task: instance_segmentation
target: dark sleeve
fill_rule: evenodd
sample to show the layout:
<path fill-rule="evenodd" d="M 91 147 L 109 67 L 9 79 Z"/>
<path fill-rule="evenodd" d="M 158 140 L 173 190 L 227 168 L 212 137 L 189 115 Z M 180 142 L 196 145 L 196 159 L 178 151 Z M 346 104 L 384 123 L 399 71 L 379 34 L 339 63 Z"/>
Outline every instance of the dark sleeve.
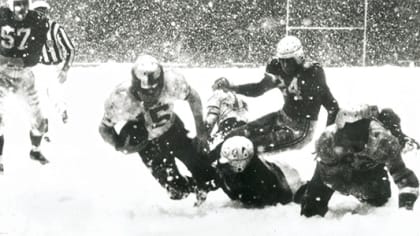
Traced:
<path fill-rule="evenodd" d="M 260 96 L 269 90 L 276 87 L 276 85 L 272 80 L 272 79 L 268 77 L 264 77 L 261 81 L 257 83 L 253 83 L 235 86 L 231 89 L 239 94 L 240 94 L 251 97 L 255 97 Z"/>
<path fill-rule="evenodd" d="M 395 183 L 398 187 L 400 191 L 404 191 L 405 188 L 418 188 L 419 184 L 417 176 L 415 175 L 413 171 L 406 167 L 406 166 L 401 157 L 400 153 L 397 153 L 390 157 L 386 164 L 387 167 Z"/>
<path fill-rule="evenodd" d="M 264 76 L 264 77 L 261 81 L 257 83 L 253 83 L 235 86 L 232 87 L 232 91 L 233 90 L 238 93 L 246 96 L 255 97 L 259 96 L 263 94 L 269 90 L 275 88 L 277 85 L 276 81 L 272 78 L 268 76 Z M 268 64 L 266 68 L 266 72 L 269 73 L 274 74 L 273 71 L 273 67 L 275 66 L 273 62 L 272 62 Z"/>
<path fill-rule="evenodd" d="M 339 105 L 337 101 L 332 94 L 326 82 L 325 74 L 323 69 L 322 68 L 318 66 L 316 69 L 317 73 L 317 77 L 319 78 L 320 85 L 322 88 L 321 102 L 323 106 L 324 106 L 328 113 L 327 122 L 327 126 L 328 126 L 334 123 L 337 114 L 339 110 Z"/>

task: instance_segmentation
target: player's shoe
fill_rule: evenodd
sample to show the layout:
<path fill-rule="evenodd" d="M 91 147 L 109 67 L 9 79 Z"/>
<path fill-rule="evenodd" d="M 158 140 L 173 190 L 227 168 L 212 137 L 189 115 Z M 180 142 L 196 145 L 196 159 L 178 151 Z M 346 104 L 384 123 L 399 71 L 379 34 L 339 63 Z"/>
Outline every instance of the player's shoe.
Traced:
<path fill-rule="evenodd" d="M 64 110 L 61 115 L 62 121 L 65 125 L 68 121 L 68 119 L 69 119 L 67 110 Z"/>
<path fill-rule="evenodd" d="M 207 194 L 208 192 L 204 190 L 198 188 L 195 190 L 196 198 L 196 202 L 194 203 L 194 207 L 198 207 L 202 205 L 206 200 L 207 198 Z"/>
<path fill-rule="evenodd" d="M 32 150 L 30 152 L 30 158 L 34 160 L 38 161 L 43 165 L 49 163 L 49 162 L 45 157 L 40 151 Z"/>
<path fill-rule="evenodd" d="M 3 175 L 4 173 L 4 167 L 3 163 L 0 163 L 0 175 Z"/>

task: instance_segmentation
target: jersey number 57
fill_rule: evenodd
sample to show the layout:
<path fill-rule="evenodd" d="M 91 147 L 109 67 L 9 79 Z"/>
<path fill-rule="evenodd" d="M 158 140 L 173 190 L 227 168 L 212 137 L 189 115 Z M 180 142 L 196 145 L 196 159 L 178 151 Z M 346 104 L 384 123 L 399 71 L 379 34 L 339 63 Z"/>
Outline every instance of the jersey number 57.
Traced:
<path fill-rule="evenodd" d="M 4 26 L 2 27 L 1 28 L 1 39 L 0 43 L 1 47 L 8 49 L 11 49 L 17 46 L 18 51 L 19 50 L 24 50 L 27 48 L 25 47 L 27 40 L 28 40 L 31 33 L 31 29 L 29 28 L 20 28 L 16 29 L 9 26 Z M 16 35 L 14 35 L 14 32 L 16 32 Z"/>

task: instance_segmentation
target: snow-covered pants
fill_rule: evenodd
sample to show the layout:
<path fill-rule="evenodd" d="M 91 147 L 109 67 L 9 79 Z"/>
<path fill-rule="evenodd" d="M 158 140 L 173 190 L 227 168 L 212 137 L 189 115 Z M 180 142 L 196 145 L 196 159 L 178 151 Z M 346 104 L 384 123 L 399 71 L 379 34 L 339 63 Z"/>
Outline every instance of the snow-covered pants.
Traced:
<path fill-rule="evenodd" d="M 211 165 L 210 161 L 203 155 L 198 153 L 194 147 L 191 139 L 187 137 L 187 133 L 181 120 L 176 116 L 175 122 L 171 128 L 161 136 L 150 141 L 143 150 L 138 153 L 146 166 L 151 170 L 152 174 L 167 191 L 172 199 L 181 199 L 185 197 L 196 188 L 207 190 L 211 190 L 211 182 L 216 178 L 216 171 Z M 176 158 L 181 161 L 187 168 L 191 172 L 192 178 L 184 176 L 180 173 L 175 161 Z"/>
<path fill-rule="evenodd" d="M 0 65 L 0 134 L 3 135 L 4 124 L 4 120 L 3 118 L 5 114 L 4 100 L 9 93 L 14 93 L 19 96 L 23 98 L 24 100 L 29 106 L 31 114 L 31 133 L 37 136 L 43 135 L 47 130 L 47 121 L 43 115 L 40 106 L 39 97 L 37 92 L 35 88 L 35 78 L 33 73 L 29 67 L 24 67 L 16 66 L 8 64 Z"/>

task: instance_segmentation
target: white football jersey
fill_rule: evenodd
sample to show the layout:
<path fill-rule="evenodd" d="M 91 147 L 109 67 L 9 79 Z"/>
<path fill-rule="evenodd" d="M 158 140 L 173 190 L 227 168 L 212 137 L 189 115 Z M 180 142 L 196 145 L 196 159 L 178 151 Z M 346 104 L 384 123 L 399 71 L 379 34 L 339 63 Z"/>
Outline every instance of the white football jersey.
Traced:
<path fill-rule="evenodd" d="M 183 100 L 187 99 L 190 93 L 190 87 L 183 76 L 172 71 L 164 71 L 165 75 L 163 87 L 158 99 L 158 102 L 150 107 L 145 107 L 142 101 L 135 98 L 129 91 L 130 83 L 124 83 L 118 86 L 111 94 L 105 103 L 105 112 L 103 120 L 104 124 L 110 126 L 114 126 L 118 123 L 136 119 L 140 114 L 144 114 L 146 130 L 148 130 L 149 140 L 156 138 L 166 132 L 173 124 L 175 119 L 173 107 L 174 107 L 173 102 L 176 100 Z"/>
<path fill-rule="evenodd" d="M 247 110 L 247 106 L 245 102 L 240 98 L 239 98 L 237 94 L 231 91 L 224 91 L 220 89 L 214 91 L 213 95 L 209 99 L 207 105 L 207 112 L 215 114 L 219 117 L 217 124 L 219 124 L 225 120 L 229 118 L 235 118 L 239 121 L 247 122 L 247 116 L 246 118 Z"/>

